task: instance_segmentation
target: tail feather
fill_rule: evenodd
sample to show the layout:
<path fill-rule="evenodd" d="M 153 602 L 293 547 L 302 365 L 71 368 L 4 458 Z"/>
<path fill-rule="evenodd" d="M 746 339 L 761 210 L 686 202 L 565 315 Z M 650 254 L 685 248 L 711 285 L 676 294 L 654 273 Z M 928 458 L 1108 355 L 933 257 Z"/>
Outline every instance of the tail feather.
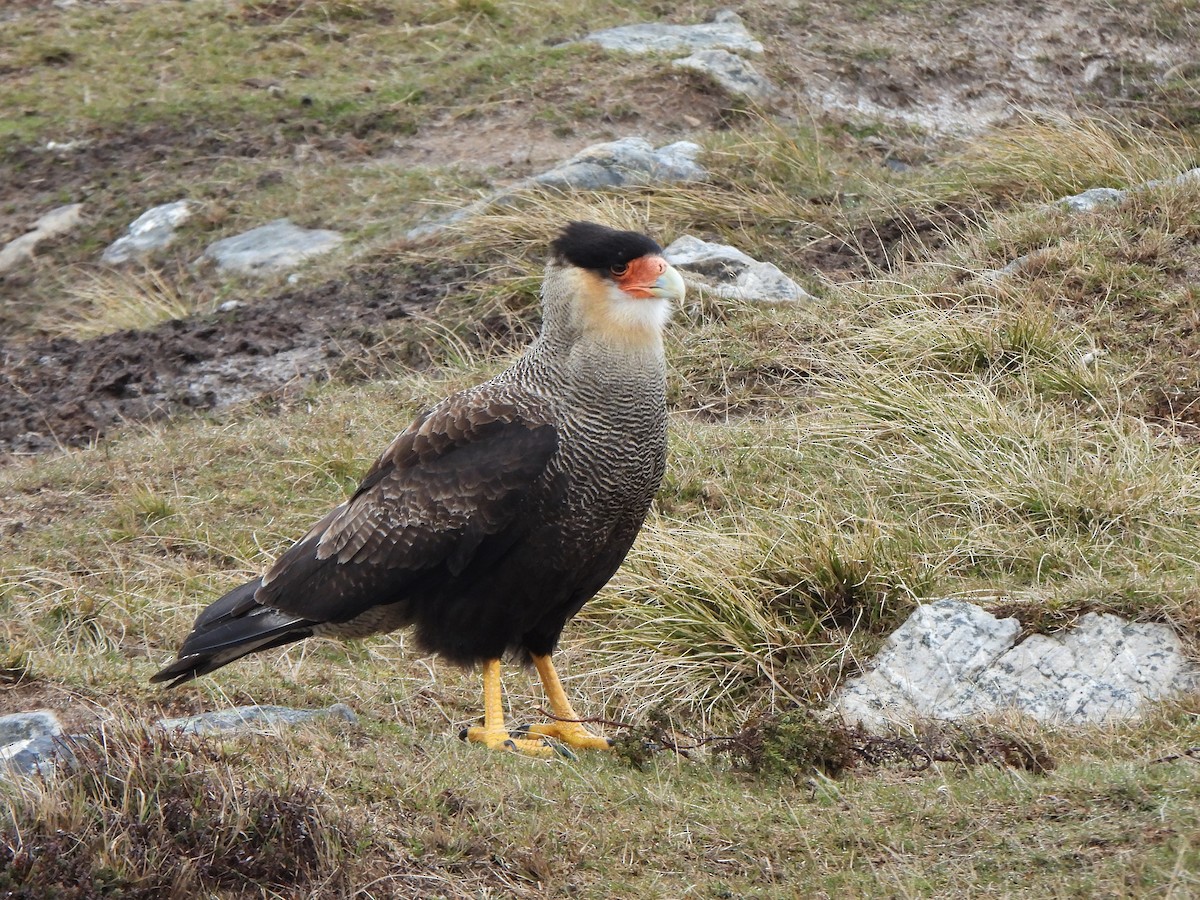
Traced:
<path fill-rule="evenodd" d="M 168 681 L 172 687 L 215 670 L 248 654 L 290 643 L 311 635 L 316 623 L 258 603 L 253 597 L 261 584 L 261 579 L 255 579 L 232 590 L 202 611 L 180 649 L 176 660 L 150 678 L 153 683 Z"/>

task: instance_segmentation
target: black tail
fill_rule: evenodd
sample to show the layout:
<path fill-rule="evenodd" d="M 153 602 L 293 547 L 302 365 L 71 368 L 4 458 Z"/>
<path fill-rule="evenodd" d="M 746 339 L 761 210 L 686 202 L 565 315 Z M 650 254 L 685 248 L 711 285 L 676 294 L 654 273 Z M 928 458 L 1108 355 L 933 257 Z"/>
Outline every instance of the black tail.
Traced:
<path fill-rule="evenodd" d="M 258 603 L 254 598 L 262 581 L 255 579 L 234 589 L 210 605 L 197 617 L 192 630 L 180 648 L 177 660 L 151 677 L 151 682 L 169 681 L 172 687 L 215 670 L 250 653 L 283 645 L 310 636 L 315 622 L 294 616 Z"/>

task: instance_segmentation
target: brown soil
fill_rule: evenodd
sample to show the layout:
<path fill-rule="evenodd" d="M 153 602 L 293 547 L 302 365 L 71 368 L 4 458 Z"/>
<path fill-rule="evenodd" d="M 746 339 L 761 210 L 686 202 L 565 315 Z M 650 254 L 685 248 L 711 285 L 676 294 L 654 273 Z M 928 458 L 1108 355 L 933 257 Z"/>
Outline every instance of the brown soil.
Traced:
<path fill-rule="evenodd" d="M 859 227 L 845 237 L 832 236 L 812 244 L 801 253 L 800 258 L 806 268 L 836 280 L 864 278 L 876 271 L 892 271 L 902 262 L 916 260 L 929 251 L 946 245 L 962 232 L 963 228 L 978 220 L 979 212 L 970 208 L 946 206 L 929 213 L 901 212 L 883 221 Z"/>
<path fill-rule="evenodd" d="M 171 321 L 146 331 L 122 331 L 85 342 L 61 338 L 25 344 L 0 343 L 0 455 L 33 453 L 58 446 L 74 446 L 96 439 L 121 422 L 156 420 L 184 411 L 210 410 L 253 399 L 286 395 L 328 376 L 348 358 L 381 361 L 370 352 L 382 341 L 389 322 L 433 307 L 466 277 L 460 270 L 391 271 L 381 266 L 352 268 L 345 278 L 284 294 L 211 315 Z M 342 372 L 367 377 L 373 370 L 367 363 Z"/>
<path fill-rule="evenodd" d="M 417 340 L 397 340 L 388 323 L 430 309 L 468 278 L 464 270 L 396 270 L 381 264 L 350 269 L 345 278 L 251 302 L 226 312 L 167 322 L 147 331 L 121 331 L 86 341 L 58 338 L 28 343 L 0 342 L 0 459 L 89 443 L 123 423 L 159 420 L 182 413 L 220 409 L 238 403 L 289 396 L 331 376 L 366 379 L 393 361 L 417 367 L 429 362 Z M 973 217 L 970 210 L 946 208 L 931 215 L 900 215 L 860 230 L 851 238 L 829 238 L 811 247 L 804 256 L 807 266 L 832 278 L 857 278 L 915 257 L 922 247 L 938 246 Z M 474 325 L 476 341 L 494 346 L 513 342 L 513 323 L 485 318 Z M 388 351 L 379 350 L 385 336 L 393 337 Z"/>

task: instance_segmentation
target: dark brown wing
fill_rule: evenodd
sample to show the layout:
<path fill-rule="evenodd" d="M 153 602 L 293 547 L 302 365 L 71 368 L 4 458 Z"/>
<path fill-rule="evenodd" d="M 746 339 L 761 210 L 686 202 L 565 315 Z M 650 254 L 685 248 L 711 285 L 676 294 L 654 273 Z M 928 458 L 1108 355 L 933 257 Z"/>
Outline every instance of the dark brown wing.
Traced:
<path fill-rule="evenodd" d="M 423 417 L 394 441 L 370 470 L 352 498 L 333 511 L 273 564 L 255 595 L 256 602 L 314 622 L 347 622 L 377 606 L 398 603 L 424 579 L 458 574 L 481 554 L 498 555 L 518 540 L 526 529 L 521 514 L 541 507 L 553 489 L 545 469 L 558 446 L 558 436 L 547 415 L 534 403 L 519 405 L 487 393 L 473 392 L 456 396 Z"/>

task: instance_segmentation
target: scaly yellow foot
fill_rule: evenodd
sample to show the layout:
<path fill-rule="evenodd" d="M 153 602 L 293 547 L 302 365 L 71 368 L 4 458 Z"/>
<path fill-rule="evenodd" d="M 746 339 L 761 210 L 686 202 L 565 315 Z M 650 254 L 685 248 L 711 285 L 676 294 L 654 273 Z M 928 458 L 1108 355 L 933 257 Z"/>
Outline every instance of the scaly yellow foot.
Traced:
<path fill-rule="evenodd" d="M 467 728 L 460 733 L 460 738 L 466 741 L 480 743 L 492 750 L 502 750 L 540 757 L 566 756 L 573 759 L 573 754 L 566 748 L 539 738 L 534 739 L 510 735 L 504 724 L 499 660 L 486 660 L 483 665 L 484 711 L 484 725 Z"/>
<path fill-rule="evenodd" d="M 533 725 L 521 730 L 525 734 L 536 735 L 552 738 L 564 745 L 577 749 L 587 749 L 608 750 L 612 748 L 612 742 L 607 738 L 593 734 L 577 721 L 564 721 Z"/>
<path fill-rule="evenodd" d="M 610 750 L 613 744 L 606 738 L 592 734 L 582 724 L 563 688 L 549 655 L 542 656 L 534 655 L 532 659 L 540 677 L 552 712 L 558 721 L 529 727 L 525 732 L 552 738 L 570 747 L 578 749 Z"/>

